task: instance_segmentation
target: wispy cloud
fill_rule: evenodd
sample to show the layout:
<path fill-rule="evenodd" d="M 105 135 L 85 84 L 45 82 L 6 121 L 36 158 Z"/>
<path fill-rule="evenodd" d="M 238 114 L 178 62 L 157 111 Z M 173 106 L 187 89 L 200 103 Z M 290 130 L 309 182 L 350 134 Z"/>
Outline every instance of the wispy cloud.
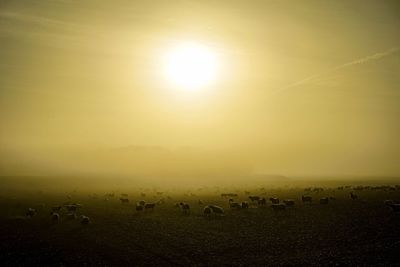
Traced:
<path fill-rule="evenodd" d="M 310 76 L 293 83 L 274 91 L 272 94 L 274 95 L 280 93 L 289 89 L 297 87 L 308 83 L 324 77 L 335 72 L 352 66 L 357 65 L 363 64 L 389 56 L 400 51 L 400 46 L 396 47 L 395 47 L 383 52 L 379 52 L 372 55 L 370 55 L 345 63 L 335 67 L 316 74 Z"/>

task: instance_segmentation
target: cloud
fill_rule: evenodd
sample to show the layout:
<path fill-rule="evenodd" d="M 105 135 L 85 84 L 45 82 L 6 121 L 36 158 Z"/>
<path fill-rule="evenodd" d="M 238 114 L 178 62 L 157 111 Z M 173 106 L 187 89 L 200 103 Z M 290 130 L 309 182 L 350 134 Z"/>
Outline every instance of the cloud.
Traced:
<path fill-rule="evenodd" d="M 357 65 L 363 64 L 389 56 L 400 51 L 400 46 L 396 47 L 395 47 L 383 52 L 380 52 L 370 55 L 348 62 L 327 70 L 310 76 L 293 83 L 274 91 L 273 94 L 274 95 L 295 87 L 302 85 L 323 77 L 330 74 L 335 72 L 352 66 Z"/>

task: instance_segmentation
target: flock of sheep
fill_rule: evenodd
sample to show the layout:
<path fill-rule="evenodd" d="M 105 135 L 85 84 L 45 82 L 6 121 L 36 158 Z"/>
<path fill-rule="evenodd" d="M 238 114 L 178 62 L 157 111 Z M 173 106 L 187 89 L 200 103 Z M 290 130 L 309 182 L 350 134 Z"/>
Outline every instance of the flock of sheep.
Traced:
<path fill-rule="evenodd" d="M 267 199 L 258 195 L 250 195 L 250 192 L 244 191 L 245 195 L 247 195 L 248 201 L 235 201 L 239 197 L 237 193 L 224 193 L 220 194 L 222 199 L 227 199 L 228 208 L 232 210 L 243 210 L 251 208 L 270 206 L 275 211 L 282 211 L 295 206 L 296 201 L 293 199 L 285 199 L 281 201 L 278 197 L 271 197 Z M 89 217 L 82 214 L 78 217 L 78 212 L 82 206 L 81 204 L 68 202 L 63 205 L 51 207 L 50 214 L 50 220 L 54 223 L 58 223 L 62 217 L 68 220 L 79 220 L 82 225 L 87 225 L 91 221 Z M 358 196 L 354 191 L 371 190 L 383 190 L 385 191 L 400 190 L 400 185 L 395 186 L 379 186 L 375 187 L 367 186 L 356 186 L 358 187 L 343 186 L 337 187 L 336 190 L 343 190 L 348 189 L 353 190 L 348 194 L 350 199 L 357 200 Z M 202 212 L 205 217 L 216 216 L 222 216 L 225 212 L 223 207 L 215 204 L 204 204 L 204 201 L 198 199 L 198 205 L 204 208 Z M 147 202 L 143 200 L 136 202 L 135 209 L 137 213 L 153 211 L 157 206 L 165 203 L 164 197 L 155 202 Z M 305 204 L 313 202 L 313 198 L 309 193 L 319 193 L 325 190 L 320 187 L 306 188 L 303 190 L 306 194 L 301 196 L 301 202 Z M 180 209 L 182 213 L 186 215 L 190 214 L 191 208 L 189 204 L 185 202 L 176 202 L 173 207 Z M 384 204 L 389 207 L 395 212 L 400 212 L 400 204 L 392 200 L 385 200 Z M 326 205 L 337 199 L 331 196 L 327 197 L 319 197 L 319 204 Z M 33 208 L 28 208 L 25 214 L 27 218 L 31 218 L 37 214 L 37 210 Z M 127 194 L 121 194 L 120 200 L 121 204 L 131 204 Z M 104 201 L 107 201 L 115 196 L 114 192 L 105 195 Z M 156 196 L 161 196 L 164 192 L 156 192 Z M 140 193 L 141 197 L 146 197 L 146 193 Z M 168 196 L 170 201 L 172 198 Z M 191 196 L 195 196 L 193 193 Z"/>
<path fill-rule="evenodd" d="M 72 203 L 74 204 L 65 204 L 61 206 L 52 206 L 50 210 L 50 219 L 52 223 L 56 223 L 60 222 L 62 216 L 63 216 L 68 220 L 74 220 L 79 219 L 79 220 L 82 225 L 86 225 L 90 223 L 90 218 L 87 216 L 82 214 L 78 217 L 78 211 L 82 206 L 83 205 L 76 203 Z M 26 212 L 26 217 L 31 218 L 35 216 L 38 213 L 36 209 L 32 208 L 28 208 Z"/>

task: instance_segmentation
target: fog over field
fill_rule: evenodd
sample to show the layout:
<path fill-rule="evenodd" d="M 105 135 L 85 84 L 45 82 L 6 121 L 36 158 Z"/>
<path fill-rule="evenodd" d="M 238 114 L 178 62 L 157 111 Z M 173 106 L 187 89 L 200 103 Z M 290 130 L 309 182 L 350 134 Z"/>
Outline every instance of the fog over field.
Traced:
<path fill-rule="evenodd" d="M 0 0 L 0 266 L 272 266 L 400 266 L 400 0 L 392 0 Z"/>

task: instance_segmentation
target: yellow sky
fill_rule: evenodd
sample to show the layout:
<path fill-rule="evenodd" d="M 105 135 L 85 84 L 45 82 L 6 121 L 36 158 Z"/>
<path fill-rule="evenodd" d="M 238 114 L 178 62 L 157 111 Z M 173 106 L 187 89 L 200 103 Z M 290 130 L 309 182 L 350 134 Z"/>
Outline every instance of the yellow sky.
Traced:
<path fill-rule="evenodd" d="M 298 174 L 367 174 L 398 175 L 400 171 L 400 74 L 400 4 L 396 1 L 170 1 L 1 1 L 0 6 L 0 141 L 4 174 L 14 170 L 8 161 L 29 161 L 42 150 L 53 151 L 44 153 L 40 160 L 45 163 L 59 153 L 54 151 L 68 149 L 84 150 L 136 146 L 157 146 L 175 150 L 184 147 L 194 147 L 202 150 L 235 151 L 235 163 L 242 154 L 251 169 L 264 172 Z M 179 90 L 162 77 L 162 58 L 175 45 L 185 41 L 196 42 L 206 46 L 217 53 L 221 64 L 221 71 L 215 82 L 200 90 L 192 91 Z"/>

